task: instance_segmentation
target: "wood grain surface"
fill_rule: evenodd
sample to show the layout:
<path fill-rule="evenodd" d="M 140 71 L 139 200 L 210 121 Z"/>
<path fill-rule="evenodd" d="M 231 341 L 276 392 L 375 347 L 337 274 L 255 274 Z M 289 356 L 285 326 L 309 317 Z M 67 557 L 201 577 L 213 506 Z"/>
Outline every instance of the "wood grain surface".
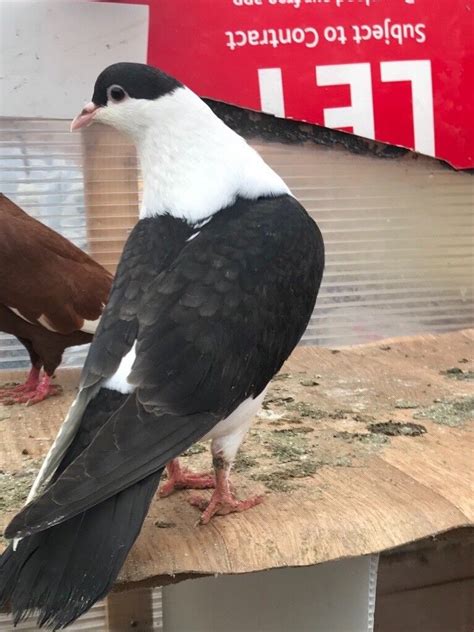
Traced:
<path fill-rule="evenodd" d="M 140 536 L 119 578 L 118 589 L 142 585 L 159 585 L 194 575 L 221 573 L 242 573 L 278 567 L 307 565 L 381 551 L 452 529 L 474 524 L 472 403 L 474 395 L 471 360 L 474 331 L 466 330 L 449 334 L 419 336 L 336 350 L 300 346 L 283 370 L 243 446 L 233 480 L 240 497 L 257 491 L 266 493 L 265 503 L 247 512 L 214 519 L 208 526 L 196 526 L 198 511 L 187 503 L 188 491 L 180 492 L 166 499 L 155 499 Z M 0 519 L 3 526 L 17 509 L 75 393 L 79 371 L 63 369 L 56 378 L 64 387 L 64 395 L 31 408 L 0 406 Z M 209 453 L 204 451 L 185 458 L 191 467 L 210 467 Z M 19 373 L 2 376 L 3 380 L 20 379 Z M 291 437 L 288 444 L 282 443 L 282 437 Z M 283 482 L 277 475 L 286 472 Z M 390 436 L 401 429 L 401 436 Z"/>

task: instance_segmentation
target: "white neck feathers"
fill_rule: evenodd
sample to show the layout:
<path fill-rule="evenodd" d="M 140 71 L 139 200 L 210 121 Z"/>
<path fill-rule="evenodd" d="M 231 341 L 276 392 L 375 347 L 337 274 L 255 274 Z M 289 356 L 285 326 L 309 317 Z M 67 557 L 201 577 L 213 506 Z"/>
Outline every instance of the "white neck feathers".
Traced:
<path fill-rule="evenodd" d="M 140 101 L 140 108 L 148 124 L 134 130 L 132 135 L 137 146 L 143 177 L 143 198 L 140 217 L 166 213 L 196 223 L 233 203 L 238 195 L 254 200 L 258 196 L 288 194 L 289 190 L 283 181 L 242 138 L 223 123 L 198 96 L 186 88 L 180 88 L 171 94 L 152 101 Z"/>

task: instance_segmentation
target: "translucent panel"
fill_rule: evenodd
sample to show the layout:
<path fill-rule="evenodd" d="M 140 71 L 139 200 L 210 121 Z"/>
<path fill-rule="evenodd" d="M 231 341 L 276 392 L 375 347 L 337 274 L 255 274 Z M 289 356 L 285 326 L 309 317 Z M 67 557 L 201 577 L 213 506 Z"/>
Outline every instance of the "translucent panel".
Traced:
<path fill-rule="evenodd" d="M 342 149 L 311 144 L 301 145 L 250 141 L 268 162 L 282 175 L 296 196 L 318 222 L 325 238 L 327 255 L 326 271 L 316 310 L 304 338 L 303 343 L 331 346 L 360 343 L 391 336 L 444 331 L 471 326 L 473 321 L 473 253 L 472 176 L 450 170 L 438 162 L 409 154 L 394 160 L 352 154 Z M 0 123 L 0 189 L 28 212 L 67 237 L 113 271 L 128 233 L 135 220 L 140 185 L 135 155 L 127 142 L 112 130 L 94 126 L 83 136 L 69 133 L 67 121 L 2 119 Z M 0 368 L 28 367 L 28 355 L 15 339 L 0 334 Z M 87 348 L 82 347 L 65 353 L 65 365 L 79 365 Z"/>

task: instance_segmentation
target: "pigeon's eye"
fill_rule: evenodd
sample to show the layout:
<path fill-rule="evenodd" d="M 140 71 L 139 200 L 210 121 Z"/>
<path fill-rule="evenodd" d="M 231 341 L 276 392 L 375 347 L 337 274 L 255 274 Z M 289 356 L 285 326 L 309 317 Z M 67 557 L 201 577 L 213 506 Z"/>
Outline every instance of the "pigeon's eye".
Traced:
<path fill-rule="evenodd" d="M 123 100 L 126 96 L 126 94 L 124 90 L 120 86 L 114 85 L 108 89 L 108 98 L 114 102 L 119 102 Z"/>

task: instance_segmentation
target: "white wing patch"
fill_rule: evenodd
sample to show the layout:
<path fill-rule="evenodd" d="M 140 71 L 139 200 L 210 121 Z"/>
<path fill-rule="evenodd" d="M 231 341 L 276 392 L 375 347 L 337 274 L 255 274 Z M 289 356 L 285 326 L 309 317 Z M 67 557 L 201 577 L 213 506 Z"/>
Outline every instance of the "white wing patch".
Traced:
<path fill-rule="evenodd" d="M 123 394 L 128 394 L 134 391 L 135 387 L 128 382 L 128 376 L 130 375 L 132 367 L 136 357 L 135 343 L 128 353 L 123 357 L 119 366 L 115 374 L 103 382 L 102 386 L 108 389 L 117 391 Z"/>

